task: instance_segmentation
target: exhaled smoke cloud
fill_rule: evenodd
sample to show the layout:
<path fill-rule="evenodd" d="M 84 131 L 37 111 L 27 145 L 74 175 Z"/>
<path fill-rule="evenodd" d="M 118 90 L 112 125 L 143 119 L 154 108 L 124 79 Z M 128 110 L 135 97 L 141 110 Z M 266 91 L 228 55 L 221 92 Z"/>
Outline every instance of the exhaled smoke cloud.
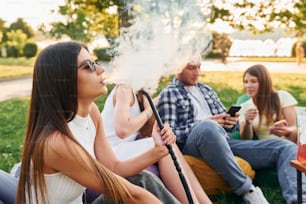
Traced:
<path fill-rule="evenodd" d="M 131 26 L 122 29 L 119 39 L 115 57 L 111 64 L 113 71 L 112 75 L 109 81 L 113 83 L 126 83 L 136 90 L 143 88 L 148 91 L 154 92 L 157 87 L 160 77 L 168 73 L 172 73 L 180 69 L 193 57 L 205 52 L 209 49 L 211 40 L 211 35 L 206 29 L 206 20 L 210 13 L 210 7 L 211 5 L 209 1 L 191 0 L 134 0 L 128 6 L 130 13 L 133 17 L 131 21 Z"/>

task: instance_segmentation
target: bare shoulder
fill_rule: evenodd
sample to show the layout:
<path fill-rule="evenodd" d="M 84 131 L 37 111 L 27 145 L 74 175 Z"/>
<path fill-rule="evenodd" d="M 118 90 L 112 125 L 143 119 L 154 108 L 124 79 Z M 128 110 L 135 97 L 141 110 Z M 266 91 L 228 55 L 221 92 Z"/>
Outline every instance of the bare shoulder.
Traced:
<path fill-rule="evenodd" d="M 72 139 L 62 133 L 58 132 L 60 131 L 55 131 L 48 136 L 45 147 L 45 153 L 60 152 L 66 151 L 64 150 L 67 149 L 67 146 L 71 146 L 73 142 Z"/>
<path fill-rule="evenodd" d="M 44 148 L 44 167 L 45 173 L 53 173 L 58 171 L 59 170 L 58 165 L 66 162 L 72 159 L 74 155 L 78 155 L 77 151 L 79 151 L 79 148 L 75 142 L 70 138 L 66 135 L 63 134 L 58 131 L 55 131 L 49 135 L 45 143 Z"/>
<path fill-rule="evenodd" d="M 123 95 L 127 96 L 128 95 L 133 95 L 133 91 L 132 88 L 125 84 L 121 84 L 116 86 L 115 95 L 116 97 Z"/>

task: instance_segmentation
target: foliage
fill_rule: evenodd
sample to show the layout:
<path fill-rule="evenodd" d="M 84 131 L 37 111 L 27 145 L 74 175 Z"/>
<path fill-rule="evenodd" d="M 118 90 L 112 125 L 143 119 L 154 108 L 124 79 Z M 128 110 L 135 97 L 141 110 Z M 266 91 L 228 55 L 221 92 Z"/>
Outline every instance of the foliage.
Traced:
<path fill-rule="evenodd" d="M 306 24 L 304 20 L 306 13 L 306 0 L 288 0 L 284 1 L 282 0 L 268 1 L 264 0 L 252 1 L 248 1 L 244 0 L 234 4 L 232 0 L 226 0 L 221 3 L 216 2 L 213 6 L 213 12 L 211 17 L 210 22 L 214 22 L 218 19 L 229 23 L 229 25 L 240 30 L 246 30 L 250 31 L 255 34 L 257 33 L 270 32 L 275 28 L 275 26 L 279 27 L 286 28 L 288 32 L 295 32 L 296 36 L 300 37 L 304 35 L 306 30 Z"/>
<path fill-rule="evenodd" d="M 7 33 L 7 39 L 8 37 L 6 44 L 7 44 L 8 52 L 8 56 L 11 57 L 19 57 L 23 55 L 22 50 L 26 41 L 27 37 L 25 33 L 24 33 L 20 30 L 11 30 L 11 31 Z"/>
<path fill-rule="evenodd" d="M 5 23 L 6 22 L 1 19 L 0 20 L 0 46 L 1 48 L 5 48 L 6 53 L 3 54 L 4 57 L 15 57 L 15 58 L 23 56 L 23 52 L 26 42 L 35 37 L 35 33 L 31 26 L 28 25 L 22 18 L 18 18 L 15 22 L 11 23 L 9 27 L 5 27 Z"/>
<path fill-rule="evenodd" d="M 21 54 L 17 47 L 14 45 L 10 45 L 12 46 L 7 46 L 6 50 L 7 54 L 8 57 L 12 57 L 16 58 L 20 56 L 21 56 Z"/>
<path fill-rule="evenodd" d="M 29 39 L 35 37 L 35 33 L 31 26 L 28 25 L 23 19 L 24 18 L 18 18 L 15 23 L 14 21 L 9 27 L 8 31 L 12 31 L 15 30 L 13 31 L 21 30 L 22 32 L 26 34 L 28 40 Z"/>
<path fill-rule="evenodd" d="M 5 21 L 4 20 L 0 18 L 0 33 L 2 33 L 5 29 L 6 28 L 5 25 Z"/>
<path fill-rule="evenodd" d="M 32 42 L 28 42 L 24 45 L 23 50 L 23 54 L 26 58 L 30 58 L 35 56 L 37 53 L 38 49 L 38 45 L 36 43 Z"/>
<path fill-rule="evenodd" d="M 211 54 L 207 56 L 210 57 L 220 57 L 223 64 L 226 64 L 227 62 L 227 57 L 229 56 L 229 52 L 232 45 L 232 41 L 229 36 L 225 33 L 220 33 L 214 32 L 212 33 L 213 37 L 213 48 Z"/>
<path fill-rule="evenodd" d="M 112 13 L 108 10 L 110 6 L 113 6 L 112 1 L 101 1 L 91 0 L 87 1 L 79 0 L 67 0 L 65 5 L 59 7 L 58 13 L 67 19 L 64 21 L 51 23 L 52 28 L 49 30 L 45 27 L 41 26 L 40 30 L 51 35 L 51 36 L 56 38 L 60 38 L 64 36 L 68 36 L 72 39 L 82 41 L 87 43 L 92 41 L 98 34 L 105 34 L 103 35 L 114 37 L 118 35 L 118 24 L 117 13 Z"/>
<path fill-rule="evenodd" d="M 284 1 L 280 0 L 271 1 L 261 0 L 255 2 L 243 0 L 238 2 L 230 0 L 226 0 L 221 3 L 218 1 L 212 1 L 211 10 L 211 16 L 208 20 L 209 23 L 213 23 L 219 20 L 226 22 L 234 28 L 241 30 L 247 30 L 255 34 L 260 33 L 273 31 L 274 27 L 285 27 L 290 32 L 295 32 L 297 36 L 301 36 L 305 33 L 306 25 L 304 18 L 306 15 L 306 0 L 288 0 Z M 131 18 L 128 13 L 128 9 L 126 5 L 128 1 L 118 0 L 102 1 L 104 0 L 66 0 L 65 5 L 59 6 L 58 13 L 66 18 L 65 22 L 53 22 L 51 31 L 42 26 L 41 28 L 44 32 L 48 33 L 57 38 L 65 35 L 69 36 L 73 39 L 77 39 L 86 42 L 90 42 L 98 34 L 102 34 L 113 37 L 118 36 L 119 28 L 123 26 L 128 26 Z"/>
<path fill-rule="evenodd" d="M 27 24 L 23 19 L 24 18 L 18 18 L 15 22 L 11 23 L 9 27 L 5 27 L 5 25 L 4 23 L 1 27 L 1 18 L 0 21 L 0 28 L 2 32 L 3 35 L 1 40 L 1 44 L 4 44 L 9 40 L 8 33 L 20 32 L 26 35 L 26 39 L 30 39 L 35 37 L 35 33 L 30 25 Z"/>
<path fill-rule="evenodd" d="M 112 50 L 109 48 L 96 48 L 98 49 L 94 49 L 94 54 L 97 56 L 98 60 L 105 61 L 109 61 L 115 56 L 112 54 Z"/>
<path fill-rule="evenodd" d="M 105 47 L 101 48 L 98 47 L 94 49 L 94 53 L 98 59 L 98 60 L 105 61 L 110 61 L 114 57 L 116 53 L 115 52 L 115 48 L 117 44 L 115 38 L 109 37 L 107 37 L 107 40 L 109 44 L 109 47 Z"/>

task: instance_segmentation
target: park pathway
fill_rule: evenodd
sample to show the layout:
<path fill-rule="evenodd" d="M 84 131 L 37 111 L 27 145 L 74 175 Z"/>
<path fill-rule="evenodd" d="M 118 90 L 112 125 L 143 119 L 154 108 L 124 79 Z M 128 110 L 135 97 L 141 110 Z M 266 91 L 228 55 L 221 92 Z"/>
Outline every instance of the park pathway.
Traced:
<path fill-rule="evenodd" d="M 204 71 L 222 71 L 226 70 L 231 71 L 243 71 L 247 68 L 253 65 L 258 63 L 262 64 L 267 67 L 270 72 L 279 72 L 291 74 L 294 73 L 301 73 L 306 74 L 306 70 L 306 65 L 298 66 L 293 62 L 286 63 L 280 62 L 236 62 L 229 59 L 229 63 L 226 65 L 221 64 L 218 60 L 211 60 L 203 61 L 201 68 Z M 24 78 L 11 80 L 4 80 L 0 81 L 0 101 L 8 100 L 9 99 L 19 97 L 29 96 L 31 92 L 32 82 L 32 77 L 28 77 Z"/>
<path fill-rule="evenodd" d="M 32 84 L 32 77 L 27 77 L 23 78 L 10 80 L 4 80 L 0 81 L 0 101 L 8 100 L 9 99 L 18 97 L 29 96 L 31 92 Z"/>

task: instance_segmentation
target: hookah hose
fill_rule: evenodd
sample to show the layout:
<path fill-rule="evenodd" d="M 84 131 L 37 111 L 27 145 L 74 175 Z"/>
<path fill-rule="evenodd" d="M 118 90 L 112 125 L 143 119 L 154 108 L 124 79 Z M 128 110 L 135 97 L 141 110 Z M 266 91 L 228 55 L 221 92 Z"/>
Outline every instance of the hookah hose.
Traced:
<path fill-rule="evenodd" d="M 194 203 L 191 195 L 190 190 L 184 175 L 178 162 L 175 154 L 171 145 L 166 145 L 170 154 L 177 171 L 179 175 L 180 179 L 185 191 L 187 198 L 188 198 L 189 204 L 193 204 Z M 151 107 L 156 120 L 160 129 L 163 129 L 164 126 L 161 120 L 159 113 L 158 113 L 151 97 L 146 91 L 142 90 L 143 93 L 147 98 Z"/>

